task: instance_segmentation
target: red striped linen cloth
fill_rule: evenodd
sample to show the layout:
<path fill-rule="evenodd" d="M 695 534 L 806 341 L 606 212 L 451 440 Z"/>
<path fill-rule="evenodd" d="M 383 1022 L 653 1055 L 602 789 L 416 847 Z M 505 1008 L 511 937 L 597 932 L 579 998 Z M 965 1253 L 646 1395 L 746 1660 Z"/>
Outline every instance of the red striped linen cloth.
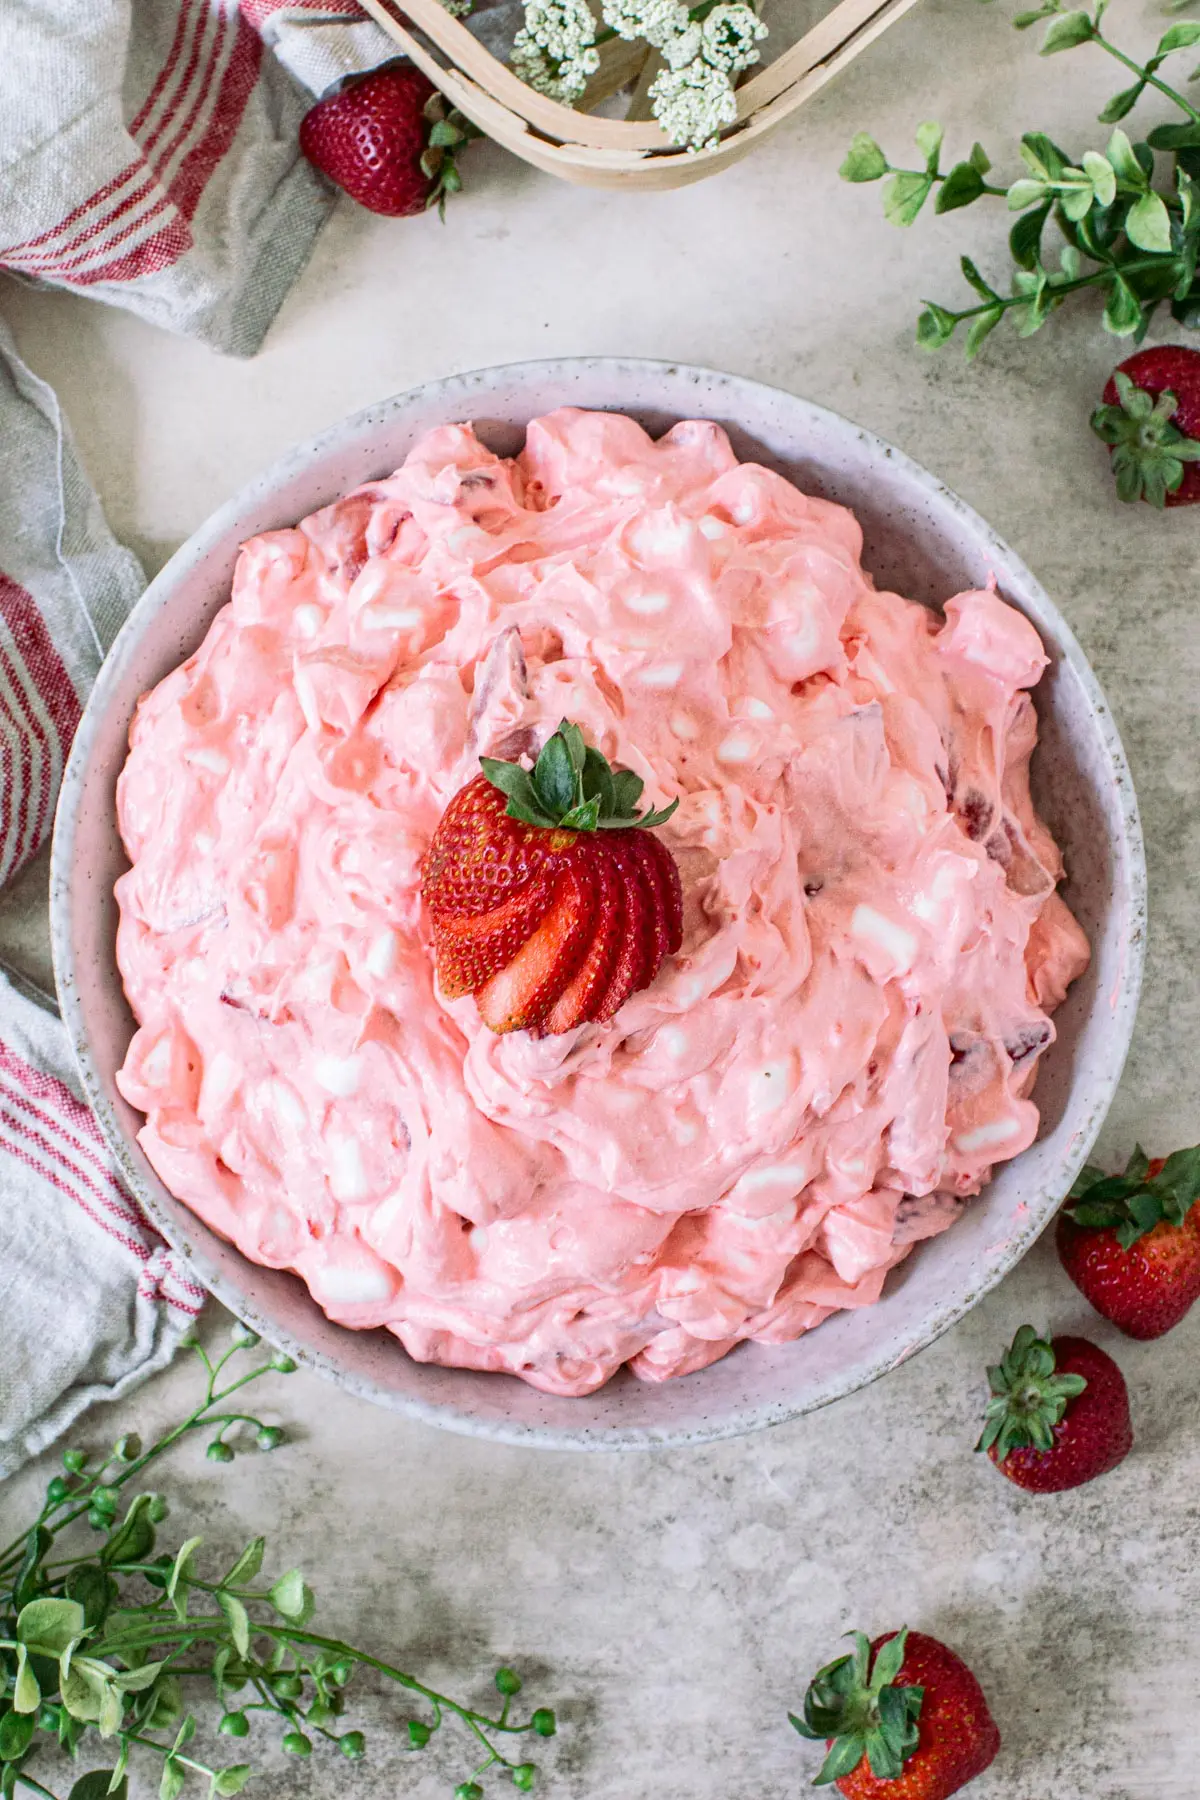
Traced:
<path fill-rule="evenodd" d="M 0 969 L 0 1312 L 0 1476 L 59 1436 L 93 1400 L 115 1398 L 166 1362 L 203 1305 L 204 1295 L 146 1221 L 116 1168 L 83 1096 L 54 1003 L 13 972 Z M 137 561 L 113 539 L 79 465 L 52 391 L 23 364 L 8 334 L 0 327 L 0 885 L 14 877 L 46 842 L 70 739 L 103 656 L 144 583 Z"/>
<path fill-rule="evenodd" d="M 252 354 L 307 256 L 333 196 L 298 153 L 298 124 L 315 91 L 391 52 L 347 0 L 21 0 L 0 33 L 0 267 L 30 283 L 78 290 L 231 353 Z M 166 1364 L 206 1298 L 140 1212 L 87 1108 L 53 999 L 0 962 L 0 1308 L 0 1478 L 51 1443 L 94 1401 L 115 1398 Z M 0 323 L 0 887 L 17 876 L 47 841 L 69 744 L 101 662 L 145 581 L 137 560 L 114 540 L 82 471 L 52 388 L 26 366 Z"/>
<path fill-rule="evenodd" d="M 332 192 L 298 152 L 298 128 L 312 97 L 264 42 L 262 31 L 285 29 L 289 15 L 343 33 L 352 1 L 208 0 L 22 0 L 0 32 L 0 267 L 31 281 L 80 290 L 234 354 L 252 354 L 297 275 L 332 204 Z M 323 74 L 334 80 L 340 56 L 348 68 L 380 59 L 383 50 L 342 43 L 329 49 Z"/>

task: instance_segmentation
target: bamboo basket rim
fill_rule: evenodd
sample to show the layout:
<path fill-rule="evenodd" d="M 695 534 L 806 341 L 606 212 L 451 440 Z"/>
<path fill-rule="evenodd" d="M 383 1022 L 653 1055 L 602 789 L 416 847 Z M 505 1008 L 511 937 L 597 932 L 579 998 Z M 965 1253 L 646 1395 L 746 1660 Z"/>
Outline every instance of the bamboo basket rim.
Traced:
<path fill-rule="evenodd" d="M 402 14 L 392 0 L 358 0 L 361 6 L 467 117 L 489 135 L 528 160 L 587 181 L 590 171 L 649 175 L 690 182 L 741 155 L 914 4 L 916 0 L 841 0 L 797 41 L 736 89 L 738 116 L 716 145 L 696 151 L 671 143 L 655 120 L 619 120 L 593 116 L 535 92 L 436 0 L 404 0 Z M 448 61 L 441 62 L 421 39 L 427 39 Z"/>

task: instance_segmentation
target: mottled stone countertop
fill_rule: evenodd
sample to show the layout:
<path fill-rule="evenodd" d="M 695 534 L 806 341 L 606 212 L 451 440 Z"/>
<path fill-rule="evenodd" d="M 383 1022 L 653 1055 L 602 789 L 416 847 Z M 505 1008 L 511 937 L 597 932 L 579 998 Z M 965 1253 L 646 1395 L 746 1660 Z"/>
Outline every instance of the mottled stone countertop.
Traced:
<path fill-rule="evenodd" d="M 906 1367 L 820 1415 L 754 1437 L 689 1451 L 607 1458 L 531 1452 L 452 1437 L 375 1410 L 299 1373 L 271 1395 L 301 1440 L 292 1448 L 222 1469 L 182 1452 L 172 1475 L 214 1545 L 233 1548 L 260 1529 L 310 1575 L 328 1625 L 468 1689 L 503 1659 L 526 1671 L 531 1700 L 557 1704 L 565 1727 L 544 1758 L 547 1800 L 794 1800 L 815 1766 L 784 1718 L 845 1628 L 914 1623 L 964 1650 L 987 1689 L 1006 1742 L 1000 1761 L 969 1791 L 980 1800 L 1194 1800 L 1200 1789 L 1198 1557 L 1200 1311 L 1157 1347 L 1125 1343 L 1087 1311 L 1045 1241 L 966 1321 Z M 960 304 L 959 251 L 1006 280 L 1003 217 L 977 209 L 898 232 L 882 223 L 877 190 L 844 187 L 834 173 L 851 133 L 869 124 L 898 160 L 920 118 L 943 118 L 957 150 L 980 137 L 1006 172 L 1019 131 L 1039 125 L 1080 150 L 1107 130 L 1089 122 L 1118 81 L 1098 51 L 1041 62 L 999 7 L 926 0 L 753 157 L 720 178 L 660 197 L 572 189 L 482 146 L 446 220 L 382 222 L 342 203 L 258 359 L 229 362 L 85 300 L 0 285 L 0 304 L 29 362 L 56 385 L 115 530 L 154 568 L 215 506 L 284 447 L 368 401 L 445 372 L 537 355 L 604 352 L 686 359 L 778 383 L 842 411 L 908 450 L 972 502 L 1023 555 L 1068 617 L 1105 686 L 1131 758 L 1146 827 L 1151 889 L 1150 963 L 1135 1046 L 1100 1148 L 1122 1157 L 1136 1137 L 1158 1151 L 1200 1137 L 1200 990 L 1195 973 L 1199 660 L 1195 515 L 1120 507 L 1086 418 L 1116 357 L 1093 309 L 1081 304 L 1027 343 L 999 331 L 973 369 L 952 348 L 931 359 L 911 344 L 919 295 Z M 971 1453 L 986 1363 L 1023 1319 L 1091 1333 L 1119 1356 L 1132 1391 L 1138 1445 L 1128 1463 L 1096 1485 L 1047 1500 L 1023 1496 Z M 273 1762 L 261 1794 L 435 1800 L 462 1764 L 416 1761 L 376 1730 L 366 1764 Z M 0 953 L 45 975 L 44 930 L 27 906 L 45 870 L 34 870 L 0 917 Z M 124 1407 L 112 1429 L 167 1415 L 195 1378 L 179 1367 Z M 1119 18 L 1124 40 L 1149 48 L 1161 15 L 1135 4 Z M 10 1484 L 5 1511 L 30 1497 L 37 1470 Z"/>

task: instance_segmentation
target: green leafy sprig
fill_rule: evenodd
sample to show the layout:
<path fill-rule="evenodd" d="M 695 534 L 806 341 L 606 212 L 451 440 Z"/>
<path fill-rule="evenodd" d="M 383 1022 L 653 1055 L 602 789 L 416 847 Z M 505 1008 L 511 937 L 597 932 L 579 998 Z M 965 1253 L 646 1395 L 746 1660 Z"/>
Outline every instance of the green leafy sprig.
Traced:
<path fill-rule="evenodd" d="M 510 762 L 486 757 L 479 760 L 486 779 L 509 798 L 505 815 L 540 828 L 591 831 L 599 829 L 653 828 L 667 821 L 677 808 L 678 799 L 662 809 L 636 813 L 644 787 L 642 779 L 629 769 L 612 769 L 600 750 L 586 744 L 579 727 L 564 719 L 541 751 L 532 772 Z"/>
<path fill-rule="evenodd" d="M 1066 1211 L 1079 1224 L 1089 1228 L 1113 1229 L 1122 1248 L 1127 1249 L 1162 1221 L 1181 1227 L 1200 1196 L 1200 1146 L 1178 1150 L 1161 1162 L 1151 1162 L 1137 1145 L 1123 1173 L 1112 1177 L 1094 1165 L 1086 1165 L 1071 1188 Z"/>
<path fill-rule="evenodd" d="M 855 1651 L 834 1661 L 818 1672 L 806 1692 L 802 1719 L 789 1712 L 789 1721 L 799 1734 L 809 1740 L 832 1739 L 830 1750 L 812 1785 L 828 1785 L 852 1773 L 866 1757 L 871 1774 L 881 1781 L 901 1778 L 905 1764 L 919 1746 L 919 1721 L 925 1690 L 920 1686 L 896 1686 L 904 1658 L 908 1632 L 905 1627 L 879 1648 L 872 1667 L 870 1642 L 862 1632 L 854 1632 Z"/>
<path fill-rule="evenodd" d="M 455 1800 L 483 1800 L 482 1775 L 500 1769 L 520 1793 L 533 1790 L 537 1765 L 503 1749 L 501 1741 L 556 1735 L 555 1714 L 544 1707 L 518 1723 L 510 1715 L 522 1682 L 510 1668 L 499 1668 L 494 1677 L 501 1704 L 493 1715 L 455 1700 L 367 1652 L 310 1629 L 315 1599 L 298 1568 L 267 1582 L 261 1575 L 266 1541 L 258 1536 L 213 1580 L 199 1573 L 200 1536 L 189 1536 L 176 1550 L 157 1553 L 157 1530 L 169 1513 L 164 1496 L 138 1485 L 146 1470 L 182 1439 L 210 1432 L 207 1456 L 220 1464 L 234 1459 L 238 1436 L 250 1432 L 259 1450 L 271 1451 L 284 1441 L 284 1430 L 230 1405 L 236 1394 L 271 1371 L 289 1374 L 297 1365 L 279 1351 L 239 1373 L 225 1373 L 231 1360 L 258 1347 L 257 1335 L 239 1326 L 229 1349 L 216 1360 L 194 1343 L 207 1377 L 203 1401 L 145 1449 L 134 1434 L 121 1437 L 102 1462 L 73 1447 L 65 1451 L 35 1520 L 0 1553 L 0 1800 L 25 1792 L 58 1800 L 42 1756 L 55 1745 L 76 1762 L 97 1736 L 108 1753 L 107 1763 L 75 1778 L 66 1800 L 127 1800 L 127 1766 L 134 1753 L 158 1759 L 160 1800 L 175 1800 L 192 1776 L 207 1782 L 207 1798 L 240 1794 L 254 1772 L 246 1761 L 216 1767 L 190 1753 L 198 1722 L 184 1701 L 187 1685 L 198 1681 L 214 1690 L 219 1733 L 238 1742 L 249 1736 L 254 1714 L 275 1718 L 283 1751 L 306 1759 L 320 1740 L 354 1762 L 367 1751 L 363 1732 L 344 1728 L 345 1689 L 358 1669 L 373 1672 L 420 1699 L 425 1715 L 407 1720 L 407 1742 L 420 1752 L 451 1717 L 464 1727 L 475 1750 L 476 1765 L 454 1790 Z M 97 1537 L 90 1546 L 63 1555 L 62 1535 L 86 1521 Z"/>
<path fill-rule="evenodd" d="M 975 1447 L 978 1452 L 994 1449 L 1000 1463 L 1015 1449 L 1031 1447 L 1044 1452 L 1054 1448 L 1054 1429 L 1062 1420 L 1070 1401 L 1086 1390 L 1086 1378 L 1074 1373 L 1058 1374 L 1054 1349 L 1048 1338 L 1040 1337 L 1032 1325 L 1022 1325 L 1000 1364 L 987 1368 L 991 1397 L 986 1410 L 983 1434 Z"/>
<path fill-rule="evenodd" d="M 910 226 L 934 192 L 936 212 L 950 212 L 987 197 L 1004 199 L 1017 218 L 1008 235 L 1013 269 L 1007 294 L 987 280 L 968 256 L 961 259 L 962 274 L 978 297 L 976 304 L 958 310 L 927 301 L 917 325 L 917 342 L 929 350 L 940 348 L 964 325 L 969 359 L 1007 314 L 1022 337 L 1032 335 L 1073 294 L 1095 289 L 1104 299 L 1103 324 L 1111 334 L 1141 342 L 1158 307 L 1167 302 L 1174 318 L 1187 327 L 1200 327 L 1200 285 L 1196 280 L 1200 241 L 1200 211 L 1195 183 L 1200 177 L 1200 109 L 1158 74 L 1169 57 L 1200 43 L 1200 21 L 1178 20 L 1167 29 L 1147 63 L 1139 63 L 1116 45 L 1101 28 L 1108 0 L 1099 0 L 1092 11 L 1066 10 L 1058 0 L 1018 13 L 1012 22 L 1020 31 L 1045 22 L 1040 54 L 1049 56 L 1090 44 L 1120 62 L 1136 79 L 1111 98 L 1098 117 L 1114 127 L 1103 150 L 1091 148 L 1075 159 L 1042 132 L 1027 132 L 1019 143 L 1023 172 L 1004 186 L 987 181 L 992 162 L 982 145 L 942 172 L 943 127 L 930 121 L 919 126 L 916 141 L 926 164 L 922 170 L 895 168 L 869 133 L 857 134 L 840 172 L 851 183 L 886 179 L 884 214 L 895 225 Z M 1119 125 L 1149 89 L 1178 107 L 1183 120 L 1158 125 L 1136 142 Z M 1056 256 L 1045 240 L 1051 220 L 1062 241 Z"/>

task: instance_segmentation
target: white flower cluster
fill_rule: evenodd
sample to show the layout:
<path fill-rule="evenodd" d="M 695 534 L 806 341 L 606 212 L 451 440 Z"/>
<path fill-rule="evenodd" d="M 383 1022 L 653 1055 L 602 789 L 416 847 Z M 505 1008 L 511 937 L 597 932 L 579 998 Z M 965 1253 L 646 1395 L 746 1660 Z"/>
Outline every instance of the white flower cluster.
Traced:
<path fill-rule="evenodd" d="M 697 26 L 686 14 L 686 26 L 670 41 L 658 45 L 668 66 L 652 82 L 650 94 L 654 115 L 672 142 L 696 150 L 716 145 L 721 129 L 735 122 L 738 112 L 733 80 L 741 71 L 759 60 L 757 43 L 767 36 L 767 29 L 746 0 L 721 0 Z"/>
<path fill-rule="evenodd" d="M 757 45 L 768 33 L 748 0 L 719 0 L 715 6 L 694 8 L 702 17 L 696 20 L 683 0 L 603 0 L 603 21 L 610 30 L 626 41 L 642 39 L 660 53 L 665 65 L 649 89 L 654 115 L 672 142 L 696 150 L 715 144 L 722 129 L 737 120 L 734 81 L 740 72 L 759 60 Z M 511 60 L 515 72 L 536 90 L 570 105 L 578 97 L 599 65 L 595 20 L 585 0 L 526 0 L 524 28 L 516 35 Z"/>
<path fill-rule="evenodd" d="M 599 67 L 599 51 L 595 48 L 596 22 L 585 0 L 527 0 L 524 27 L 516 34 L 510 59 L 513 69 L 531 88 L 568 105 L 582 94 L 588 79 Z"/>

